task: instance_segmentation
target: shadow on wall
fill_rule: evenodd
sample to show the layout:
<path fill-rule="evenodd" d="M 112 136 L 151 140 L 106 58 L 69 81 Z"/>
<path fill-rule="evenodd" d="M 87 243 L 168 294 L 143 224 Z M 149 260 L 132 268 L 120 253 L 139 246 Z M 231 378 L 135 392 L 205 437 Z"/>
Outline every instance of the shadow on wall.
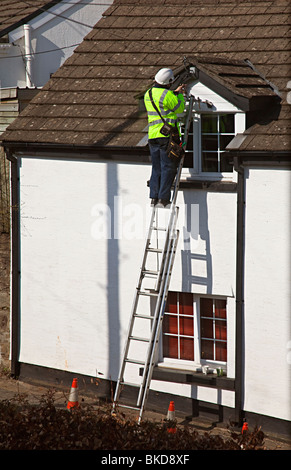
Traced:
<path fill-rule="evenodd" d="M 120 295 L 119 290 L 119 242 L 117 238 L 109 235 L 107 245 L 107 300 L 108 330 L 109 334 L 108 343 L 109 347 L 108 354 L 108 372 L 107 376 L 112 378 L 113 380 L 118 377 L 120 357 L 119 358 L 120 344 L 120 320 L 119 299 Z M 118 195 L 118 165 L 107 163 L 107 207 L 114 208 L 114 197 Z M 114 227 L 114 211 L 111 211 L 111 227 Z"/>
<path fill-rule="evenodd" d="M 57 47 L 57 45 L 43 36 L 42 36 L 37 39 L 37 42 L 33 41 L 32 51 L 37 55 L 33 55 L 32 66 L 32 75 L 31 79 L 34 86 L 41 87 L 45 85 L 50 78 L 52 74 L 56 72 L 60 67 L 63 63 L 67 57 L 73 53 L 74 47 L 65 49 L 63 50 Z"/>
<path fill-rule="evenodd" d="M 193 200 L 193 193 L 184 191 L 185 216 L 184 241 L 184 250 L 181 250 L 182 264 L 182 292 L 194 292 L 192 286 L 205 286 L 205 294 L 212 294 L 213 275 L 212 270 L 212 258 L 210 244 L 210 237 L 208 223 L 208 216 L 207 195 L 207 191 L 200 191 L 195 194 L 196 200 Z M 195 246 L 201 251 L 201 239 L 205 245 L 203 253 L 195 252 Z M 198 273 L 206 273 L 202 275 L 195 274 Z"/>

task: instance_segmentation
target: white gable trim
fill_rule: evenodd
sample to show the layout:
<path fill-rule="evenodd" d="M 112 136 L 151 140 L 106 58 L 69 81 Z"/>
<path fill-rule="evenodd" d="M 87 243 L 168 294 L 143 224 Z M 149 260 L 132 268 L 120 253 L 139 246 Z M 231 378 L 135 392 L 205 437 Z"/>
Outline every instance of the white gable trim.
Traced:
<path fill-rule="evenodd" d="M 188 86 L 188 93 L 192 95 L 197 99 L 194 103 L 193 110 L 200 112 L 232 112 L 230 113 L 244 112 L 232 104 L 224 98 L 200 82 L 196 81 Z M 210 109 L 205 102 L 206 101 L 212 103 L 212 108 Z M 201 101 L 203 102 L 198 102 L 198 97 Z"/>

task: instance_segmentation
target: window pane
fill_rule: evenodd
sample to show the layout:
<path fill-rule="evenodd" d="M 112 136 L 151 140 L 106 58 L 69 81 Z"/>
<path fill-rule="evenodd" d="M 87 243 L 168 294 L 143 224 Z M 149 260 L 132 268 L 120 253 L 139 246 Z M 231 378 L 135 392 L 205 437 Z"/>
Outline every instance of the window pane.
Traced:
<path fill-rule="evenodd" d="M 193 294 L 189 293 L 180 293 L 179 296 L 179 312 L 180 314 L 193 315 Z"/>
<path fill-rule="evenodd" d="M 215 337 L 216 339 L 225 340 L 227 339 L 227 331 L 226 322 L 223 320 L 216 320 L 215 323 Z"/>
<path fill-rule="evenodd" d="M 193 318 L 189 317 L 181 317 L 179 318 L 179 322 L 180 334 L 182 335 L 193 336 L 194 334 L 193 322 Z"/>
<path fill-rule="evenodd" d="M 222 318 L 226 319 L 226 300 L 220 299 L 216 299 L 215 302 L 215 317 L 218 318 Z"/>
<path fill-rule="evenodd" d="M 164 316 L 163 323 L 163 329 L 164 333 L 167 333 L 178 334 L 178 330 L 177 325 L 178 325 L 177 320 L 177 316 L 174 316 L 165 314 Z"/>
<path fill-rule="evenodd" d="M 164 336 L 163 339 L 163 356 L 165 357 L 174 358 L 178 358 L 178 338 L 176 337 L 168 336 Z"/>
<path fill-rule="evenodd" d="M 218 135 L 202 135 L 202 150 L 205 151 L 209 150 L 212 151 L 217 151 L 218 149 Z"/>
<path fill-rule="evenodd" d="M 204 338 L 213 338 L 213 320 L 211 319 L 203 319 L 202 317 L 201 322 L 201 336 Z"/>
<path fill-rule="evenodd" d="M 191 152 L 186 152 L 185 154 L 183 166 L 185 168 L 193 168 L 193 153 Z"/>
<path fill-rule="evenodd" d="M 217 342 L 216 345 L 216 360 L 221 361 L 227 362 L 227 347 L 226 343 L 221 342 Z"/>
<path fill-rule="evenodd" d="M 167 301 L 166 305 L 165 312 L 172 313 L 177 313 L 177 293 L 175 292 L 169 292 L 168 294 Z"/>
<path fill-rule="evenodd" d="M 220 157 L 220 171 L 223 172 L 232 172 L 233 170 L 233 168 L 232 157 L 229 156 L 227 152 L 221 152 Z"/>
<path fill-rule="evenodd" d="M 212 317 L 213 315 L 213 300 L 211 299 L 205 298 L 201 298 L 200 301 L 200 315 L 203 316 Z"/>
<path fill-rule="evenodd" d="M 224 115 L 220 115 L 219 124 L 220 130 L 219 128 L 220 133 L 234 133 L 234 115 L 232 114 L 226 114 Z"/>
<path fill-rule="evenodd" d="M 211 152 L 213 153 L 207 152 L 202 152 L 202 171 L 205 172 L 218 172 L 218 156 L 217 152 Z"/>
<path fill-rule="evenodd" d="M 186 360 L 194 360 L 194 341 L 193 339 L 185 338 L 181 338 L 180 343 L 180 358 Z"/>
<path fill-rule="evenodd" d="M 201 125 L 202 133 L 216 133 L 218 132 L 217 123 L 217 115 L 206 115 L 202 114 Z"/>
<path fill-rule="evenodd" d="M 201 355 L 202 359 L 214 359 L 214 353 L 213 348 L 214 344 L 212 341 L 202 340 L 201 341 Z"/>
<path fill-rule="evenodd" d="M 229 143 L 234 137 L 234 135 L 230 135 L 224 134 L 226 135 L 220 135 L 220 150 L 224 150 Z"/>

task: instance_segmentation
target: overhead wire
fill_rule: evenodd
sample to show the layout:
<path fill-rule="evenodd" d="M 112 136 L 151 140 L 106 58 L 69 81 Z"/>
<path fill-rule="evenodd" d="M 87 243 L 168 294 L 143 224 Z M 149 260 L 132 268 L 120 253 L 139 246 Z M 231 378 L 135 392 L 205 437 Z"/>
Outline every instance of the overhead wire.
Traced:
<path fill-rule="evenodd" d="M 95 26 L 89 25 L 83 22 L 69 18 L 63 15 L 55 13 L 49 10 L 43 9 L 43 7 L 37 8 L 42 11 L 53 15 L 74 23 L 76 23 L 91 29 Z M 81 2 L 77 3 L 67 2 L 62 2 L 55 1 L 53 5 L 64 4 L 62 3 L 73 5 L 71 6 L 81 5 L 79 4 L 90 6 L 90 5 L 107 6 L 111 6 L 113 3 L 87 3 Z M 44 51 L 34 52 L 30 54 L 25 54 L 28 55 L 34 56 L 35 55 L 48 53 L 73 47 L 78 47 L 81 43 L 73 44 L 74 45 L 60 47 L 53 49 Z M 7 57 L 0 57 L 0 60 L 6 59 L 23 58 L 23 54 L 15 55 L 10 57 L 6 56 Z M 125 39 L 120 35 L 111 31 L 110 34 L 120 39 Z M 29 2 L 25 0 L 22 0 L 26 5 L 32 7 L 33 5 Z"/>
<path fill-rule="evenodd" d="M 82 43 L 76 43 L 78 44 L 74 44 L 67 46 L 60 47 L 44 51 L 34 52 L 30 54 L 21 54 L 12 56 L 0 57 L 0 61 L 2 59 L 10 59 L 21 58 L 29 56 L 34 56 L 36 55 L 48 53 L 70 48 L 79 46 Z M 21 47 L 18 45 L 14 45 L 19 47 Z"/>

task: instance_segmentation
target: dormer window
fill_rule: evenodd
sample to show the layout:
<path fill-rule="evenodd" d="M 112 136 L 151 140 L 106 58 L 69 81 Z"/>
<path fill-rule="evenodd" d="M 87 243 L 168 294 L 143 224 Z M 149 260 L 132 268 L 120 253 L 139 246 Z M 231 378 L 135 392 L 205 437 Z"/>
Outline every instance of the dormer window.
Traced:
<path fill-rule="evenodd" d="M 237 133 L 241 133 L 245 131 L 245 113 L 200 83 L 194 85 L 193 88 L 200 92 L 199 99 L 196 100 L 193 109 L 193 120 L 190 126 L 186 150 L 183 173 L 184 177 L 197 177 L 203 179 L 231 178 L 233 173 L 233 165 L 227 157 L 225 150 L 226 147 Z M 182 123 L 181 128 L 182 135 L 184 130 Z"/>
<path fill-rule="evenodd" d="M 193 119 L 190 130 L 186 151 L 182 176 L 186 179 L 217 180 L 235 178 L 231 161 L 227 158 L 226 147 L 237 134 L 243 134 L 246 129 L 258 121 L 268 110 L 279 103 L 280 99 L 275 87 L 262 76 L 248 60 L 237 60 L 215 57 L 189 57 L 183 62 L 188 63 L 188 80 L 194 79 L 188 82 L 187 88 L 188 96 L 194 96 L 193 113 Z M 183 133 L 183 117 L 181 117 L 181 130 Z M 181 73 L 185 73 L 184 68 Z"/>

